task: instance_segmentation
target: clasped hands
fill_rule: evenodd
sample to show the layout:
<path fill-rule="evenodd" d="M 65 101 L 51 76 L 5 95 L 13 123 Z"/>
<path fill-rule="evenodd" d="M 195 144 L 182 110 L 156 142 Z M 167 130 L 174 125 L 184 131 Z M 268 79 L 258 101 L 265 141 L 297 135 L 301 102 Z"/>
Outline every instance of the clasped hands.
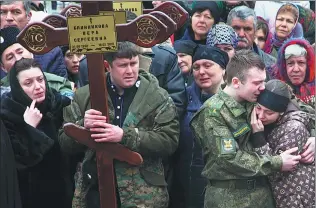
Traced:
<path fill-rule="evenodd" d="M 90 109 L 85 112 L 84 119 L 84 127 L 92 132 L 91 136 L 95 141 L 96 142 L 112 142 L 116 143 L 121 142 L 121 141 L 123 137 L 123 129 L 117 126 L 107 123 L 107 119 L 105 115 L 104 117 L 101 112 L 93 109 Z"/>

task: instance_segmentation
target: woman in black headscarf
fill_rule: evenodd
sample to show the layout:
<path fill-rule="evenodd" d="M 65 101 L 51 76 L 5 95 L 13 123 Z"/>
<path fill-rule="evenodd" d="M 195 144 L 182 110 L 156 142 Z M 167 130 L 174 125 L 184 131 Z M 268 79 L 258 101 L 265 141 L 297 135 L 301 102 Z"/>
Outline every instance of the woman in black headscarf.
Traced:
<path fill-rule="evenodd" d="M 46 208 L 65 207 L 65 182 L 62 171 L 62 157 L 58 143 L 58 130 L 61 126 L 63 121 L 62 116 L 62 111 L 64 107 L 70 104 L 70 100 L 49 88 L 45 77 L 41 69 L 39 64 L 32 59 L 22 59 L 17 61 L 9 73 L 11 92 L 3 95 L 1 105 L 1 117 L 7 130 L 10 138 L 15 159 L 23 208 Z"/>

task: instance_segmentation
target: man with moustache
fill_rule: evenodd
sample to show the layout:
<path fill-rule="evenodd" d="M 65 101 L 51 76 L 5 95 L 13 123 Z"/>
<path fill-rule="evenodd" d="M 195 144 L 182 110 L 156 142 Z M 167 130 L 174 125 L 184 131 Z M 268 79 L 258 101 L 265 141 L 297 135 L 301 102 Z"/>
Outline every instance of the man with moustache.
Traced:
<path fill-rule="evenodd" d="M 263 51 L 256 45 L 254 41 L 255 39 L 255 35 L 257 20 L 256 14 L 255 14 L 254 10 L 248 7 L 244 6 L 240 6 L 233 8 L 229 13 L 227 19 L 227 24 L 231 26 L 234 29 L 238 36 L 238 41 L 237 50 L 240 49 L 251 49 L 259 55 L 261 59 L 264 63 L 266 68 L 270 68 L 276 63 L 276 59 L 272 56 L 268 54 Z"/>

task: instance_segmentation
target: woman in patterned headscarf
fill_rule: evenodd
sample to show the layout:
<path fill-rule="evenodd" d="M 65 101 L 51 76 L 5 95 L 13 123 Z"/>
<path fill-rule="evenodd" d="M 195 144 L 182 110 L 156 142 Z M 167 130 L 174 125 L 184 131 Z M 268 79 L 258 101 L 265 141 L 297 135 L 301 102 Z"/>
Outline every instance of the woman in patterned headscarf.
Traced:
<path fill-rule="evenodd" d="M 235 52 L 235 49 L 238 43 L 237 35 L 233 28 L 232 27 L 225 24 L 217 24 L 212 27 L 209 32 L 208 32 L 206 45 L 209 46 L 213 46 L 218 48 L 227 53 L 230 59 L 234 56 Z"/>
<path fill-rule="evenodd" d="M 279 155 L 286 150 L 293 148 L 298 147 L 297 155 L 303 153 L 303 147 L 310 135 L 309 131 L 313 128 L 312 115 L 299 110 L 290 100 L 291 95 L 289 87 L 283 82 L 279 80 L 270 80 L 265 84 L 265 89 L 258 98 L 258 103 L 252 115 L 251 122 L 254 133 L 252 139 L 253 145 L 257 153 L 261 155 Z M 314 207 L 315 189 L 315 162 L 308 164 L 300 162 L 292 166 L 291 172 L 277 172 L 268 177 L 272 186 L 277 208 L 286 207 L 291 207 L 310 208 Z"/>
<path fill-rule="evenodd" d="M 278 11 L 276 16 L 275 25 L 275 30 L 272 45 L 273 43 L 272 50 L 270 53 L 273 56 L 277 58 L 278 54 L 277 52 L 284 42 L 290 38 L 303 38 L 303 30 L 302 25 L 298 22 L 299 16 L 299 10 L 297 6 L 293 4 L 289 3 L 282 5 L 281 7 Z"/>

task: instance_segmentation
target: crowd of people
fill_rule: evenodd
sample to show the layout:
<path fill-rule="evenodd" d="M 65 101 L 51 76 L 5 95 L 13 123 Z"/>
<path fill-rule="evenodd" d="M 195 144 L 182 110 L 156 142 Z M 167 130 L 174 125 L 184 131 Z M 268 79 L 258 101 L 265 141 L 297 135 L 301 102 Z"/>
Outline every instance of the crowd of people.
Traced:
<path fill-rule="evenodd" d="M 57 47 L 43 55 L 32 54 L 17 41 L 18 34 L 31 22 L 38 21 L 49 15 L 40 1 L 1 1 L 0 59 L 1 77 L 1 99 L 0 120 L 1 124 L 0 169 L 0 208 L 100 208 L 100 198 L 96 156 L 96 152 L 64 133 L 63 123 L 74 123 L 92 132 L 91 137 L 97 143 L 118 143 L 144 157 L 142 165 L 136 166 L 120 161 L 114 160 L 115 182 L 118 207 L 125 208 L 289 208 L 315 208 L 315 25 L 315 13 L 311 1 L 175 1 L 189 13 L 188 21 L 164 42 L 149 48 L 143 48 L 129 42 L 118 42 L 117 51 L 104 53 L 104 64 L 108 101 L 109 118 L 91 106 L 87 62 L 86 54 L 73 54 L 68 45 Z M 143 2 L 144 8 L 159 7 L 164 1 Z M 136 14 L 127 11 L 127 22 L 136 18 Z"/>

